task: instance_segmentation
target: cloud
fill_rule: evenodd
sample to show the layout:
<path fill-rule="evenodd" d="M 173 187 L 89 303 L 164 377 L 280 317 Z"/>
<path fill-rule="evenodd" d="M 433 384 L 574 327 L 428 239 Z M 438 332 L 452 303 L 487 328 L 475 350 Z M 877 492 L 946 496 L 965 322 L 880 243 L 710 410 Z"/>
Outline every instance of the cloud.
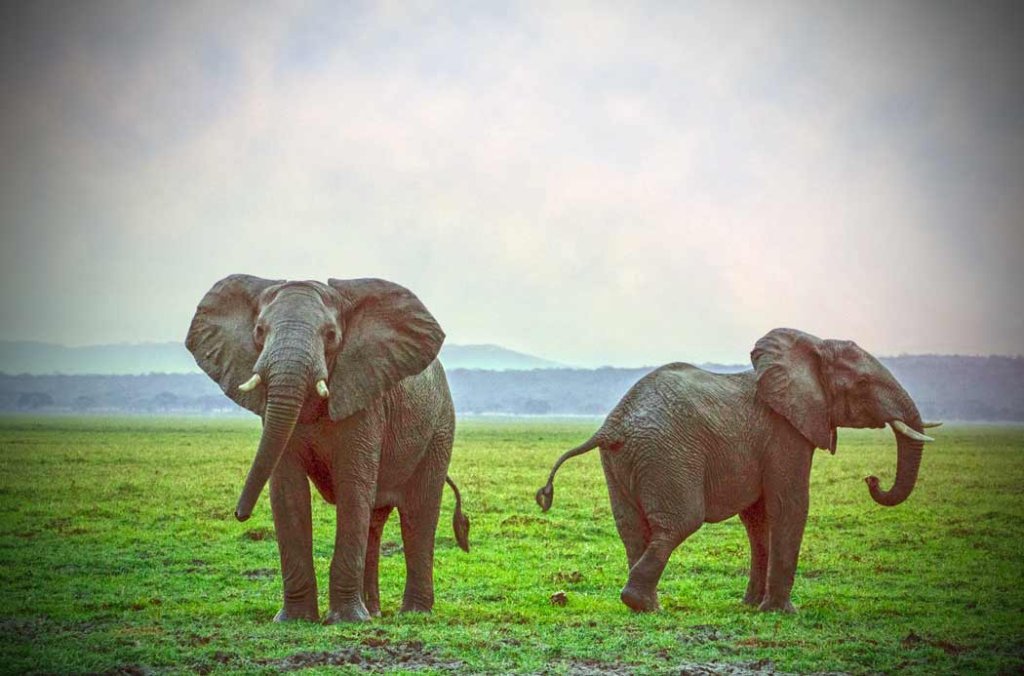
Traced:
<path fill-rule="evenodd" d="M 218 278 L 239 270 L 271 277 L 383 276 L 409 285 L 435 310 L 453 342 L 494 342 L 573 364 L 654 363 L 677 359 L 742 360 L 755 339 L 773 326 L 793 325 L 827 336 L 854 338 L 875 352 L 1023 352 L 1021 274 L 1014 258 L 1023 243 L 1022 77 L 1008 67 L 1021 48 L 1020 12 L 904 4 L 863 13 L 853 5 L 788 5 L 780 11 L 727 5 L 513 6 L 373 4 L 356 8 L 328 3 L 249 10 L 228 6 L 81 10 L 58 24 L 52 11 L 19 18 L 13 50 L 32 77 L 7 67 L 0 148 L 19 162 L 1 178 L 5 336 L 71 343 L 181 338 L 199 296 Z"/>

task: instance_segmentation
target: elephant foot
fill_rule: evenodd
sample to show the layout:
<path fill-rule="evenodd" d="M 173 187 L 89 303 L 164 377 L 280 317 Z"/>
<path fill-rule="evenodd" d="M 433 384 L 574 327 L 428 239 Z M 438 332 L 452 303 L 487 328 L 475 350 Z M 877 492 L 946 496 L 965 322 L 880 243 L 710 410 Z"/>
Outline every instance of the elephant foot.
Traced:
<path fill-rule="evenodd" d="M 742 601 L 743 604 L 748 606 L 757 607 L 761 604 L 764 599 L 763 592 L 755 593 L 747 592 Z"/>
<path fill-rule="evenodd" d="M 788 599 L 782 602 L 765 599 L 758 607 L 759 611 L 766 612 L 780 612 L 788 614 L 796 613 L 796 609 Z"/>
<path fill-rule="evenodd" d="M 275 622 L 306 621 L 315 622 L 319 622 L 319 614 L 318 610 L 315 606 L 303 608 L 297 607 L 290 608 L 286 605 L 276 614 L 273 620 Z"/>
<path fill-rule="evenodd" d="M 622 602 L 635 612 L 657 612 L 660 608 L 656 591 L 646 594 L 642 593 L 635 588 L 627 584 L 620 594 L 620 598 Z"/>
<path fill-rule="evenodd" d="M 323 624 L 328 625 L 356 622 L 366 622 L 371 619 L 371 615 L 361 600 L 354 603 L 338 608 L 332 608 L 325 616 L 323 620 Z"/>
<path fill-rule="evenodd" d="M 431 613 L 434 603 L 434 595 L 432 589 L 425 591 L 421 591 L 414 589 L 407 589 L 403 597 L 403 602 L 400 611 L 404 613 Z"/>
<path fill-rule="evenodd" d="M 381 612 L 379 599 L 373 598 L 364 598 L 364 604 L 368 612 L 371 617 L 381 617 Z"/>

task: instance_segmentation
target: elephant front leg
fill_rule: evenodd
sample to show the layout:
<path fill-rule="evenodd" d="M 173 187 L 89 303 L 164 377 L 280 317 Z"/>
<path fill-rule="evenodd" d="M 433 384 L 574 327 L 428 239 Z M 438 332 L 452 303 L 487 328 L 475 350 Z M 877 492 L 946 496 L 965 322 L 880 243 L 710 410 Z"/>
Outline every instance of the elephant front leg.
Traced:
<path fill-rule="evenodd" d="M 276 616 L 274 621 L 301 620 L 319 621 L 317 590 L 312 557 L 312 530 L 309 482 L 295 452 L 288 450 L 280 460 L 270 479 L 270 492 L 271 506 L 280 556 L 284 590 L 283 606 Z"/>
<path fill-rule="evenodd" d="M 388 506 L 375 509 L 372 513 L 367 546 L 364 574 L 363 593 L 364 602 L 370 615 L 375 617 L 381 615 L 379 588 L 379 562 L 382 532 L 390 514 L 393 508 Z"/>
<path fill-rule="evenodd" d="M 763 498 L 740 513 L 740 517 L 746 529 L 751 552 L 751 560 L 748 586 L 742 602 L 747 605 L 759 606 L 764 597 L 767 580 L 767 576 L 769 549 L 769 531 Z"/>
<path fill-rule="evenodd" d="M 776 502 L 775 509 L 768 508 L 769 542 L 767 581 L 764 597 L 759 606 L 761 611 L 779 611 L 791 613 L 796 611 L 790 599 L 801 543 L 808 512 L 808 492 L 804 490 L 795 495 L 788 496 L 782 501 Z"/>
<path fill-rule="evenodd" d="M 368 621 L 371 617 L 363 598 L 363 588 L 368 537 L 374 496 L 373 488 L 359 483 L 342 484 L 336 492 L 337 502 L 337 519 L 335 547 L 330 570 L 329 612 L 324 620 L 325 624 Z"/>

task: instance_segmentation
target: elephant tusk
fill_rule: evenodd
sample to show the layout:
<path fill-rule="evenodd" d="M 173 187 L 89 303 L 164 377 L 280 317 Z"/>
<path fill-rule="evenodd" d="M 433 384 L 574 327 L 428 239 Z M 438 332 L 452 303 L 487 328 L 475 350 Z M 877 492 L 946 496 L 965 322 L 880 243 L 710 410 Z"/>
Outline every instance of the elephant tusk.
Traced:
<path fill-rule="evenodd" d="M 259 374 L 253 374 L 249 380 L 242 384 L 238 386 L 238 390 L 243 392 L 247 392 L 251 391 L 257 387 L 261 382 L 261 378 Z"/>
<path fill-rule="evenodd" d="M 934 441 L 934 438 L 928 436 L 916 431 L 907 425 L 902 421 L 898 419 L 895 419 L 889 422 L 889 423 L 893 430 L 900 433 L 909 438 L 917 441 L 926 442 Z"/>
<path fill-rule="evenodd" d="M 326 399 L 329 395 L 329 390 L 326 384 L 325 380 L 322 379 L 317 381 L 316 386 L 316 390 L 320 397 Z"/>
<path fill-rule="evenodd" d="M 939 427 L 944 423 L 940 421 L 931 422 L 927 421 L 922 423 L 922 428 L 932 428 Z"/>

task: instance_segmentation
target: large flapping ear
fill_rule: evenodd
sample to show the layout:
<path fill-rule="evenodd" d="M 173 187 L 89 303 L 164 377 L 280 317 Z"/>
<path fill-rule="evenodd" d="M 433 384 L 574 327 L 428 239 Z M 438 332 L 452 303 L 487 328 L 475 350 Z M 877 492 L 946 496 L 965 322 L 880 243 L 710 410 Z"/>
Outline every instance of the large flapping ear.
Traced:
<path fill-rule="evenodd" d="M 794 329 L 779 328 L 773 330 L 757 341 L 750 357 L 756 373 L 758 398 L 788 420 L 800 433 L 817 447 L 834 452 L 836 440 L 835 428 L 830 419 L 830 403 L 827 385 L 824 381 L 822 342 L 819 338 Z"/>
<path fill-rule="evenodd" d="M 332 420 L 341 420 L 364 408 L 374 399 L 404 378 L 421 372 L 436 358 L 445 336 L 434 317 L 412 292 L 399 285 L 380 279 L 359 279 L 347 280 L 329 279 L 327 283 L 341 295 L 343 327 L 342 344 L 335 358 L 329 385 L 330 394 L 329 409 Z"/>
<path fill-rule="evenodd" d="M 226 277 L 215 284 L 199 303 L 186 339 L 186 345 L 204 372 L 217 382 L 224 393 L 241 406 L 262 415 L 265 405 L 265 388 L 257 387 L 246 393 L 237 388 L 251 378 L 259 352 L 253 338 L 253 331 L 258 309 L 258 299 L 263 290 L 284 280 L 268 280 L 248 275 L 237 274 Z"/>

